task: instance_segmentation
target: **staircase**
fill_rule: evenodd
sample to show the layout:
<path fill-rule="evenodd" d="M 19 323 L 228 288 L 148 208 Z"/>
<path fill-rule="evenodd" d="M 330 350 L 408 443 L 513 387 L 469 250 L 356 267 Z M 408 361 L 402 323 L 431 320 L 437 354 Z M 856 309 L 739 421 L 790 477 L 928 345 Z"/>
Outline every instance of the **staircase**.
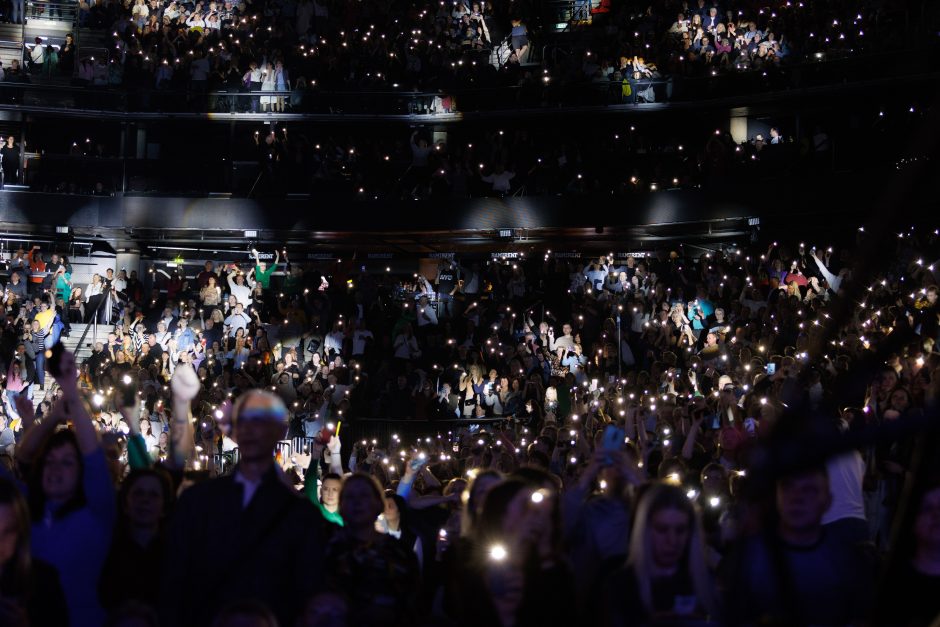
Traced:
<path fill-rule="evenodd" d="M 90 327 L 83 343 L 79 347 L 79 342 L 83 333 L 89 325 L 72 323 L 69 337 L 62 337 L 61 342 L 66 349 L 74 353 L 77 363 L 81 363 L 91 356 L 94 342 L 94 329 Z M 32 384 L 32 396 L 35 409 L 44 400 L 46 392 L 51 388 L 53 380 L 51 374 L 46 372 L 46 388 L 41 390 L 37 384 Z M 111 325 L 98 325 L 98 339 L 106 339 Z"/>
<path fill-rule="evenodd" d="M 69 337 L 64 337 L 60 340 L 66 349 L 74 353 L 77 362 L 80 363 L 91 356 L 94 342 L 94 329 L 89 327 L 84 341 L 80 347 L 78 344 L 87 327 L 93 326 L 91 325 L 71 323 L 71 327 Z M 98 324 L 98 342 L 107 339 L 107 334 L 114 327 L 111 325 L 104 325 Z"/>
<path fill-rule="evenodd" d="M 0 61 L 4 70 L 10 68 L 13 60 L 16 59 L 22 64 L 23 60 L 23 25 L 17 24 L 0 24 Z"/>
<path fill-rule="evenodd" d="M 77 29 L 75 33 L 75 39 L 78 50 L 78 58 L 85 58 L 91 56 L 108 54 L 113 48 L 114 42 L 112 32 L 105 29 L 95 29 L 83 27 Z"/>

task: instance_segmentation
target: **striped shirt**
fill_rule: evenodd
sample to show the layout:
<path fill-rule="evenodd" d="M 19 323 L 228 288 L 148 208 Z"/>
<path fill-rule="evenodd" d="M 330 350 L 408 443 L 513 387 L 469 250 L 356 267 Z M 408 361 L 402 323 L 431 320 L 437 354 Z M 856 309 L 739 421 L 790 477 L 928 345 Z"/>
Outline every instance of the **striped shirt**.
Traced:
<path fill-rule="evenodd" d="M 47 334 L 45 330 L 41 329 L 32 333 L 32 337 L 31 342 L 34 350 L 36 354 L 38 354 L 45 351 L 45 339 Z"/>

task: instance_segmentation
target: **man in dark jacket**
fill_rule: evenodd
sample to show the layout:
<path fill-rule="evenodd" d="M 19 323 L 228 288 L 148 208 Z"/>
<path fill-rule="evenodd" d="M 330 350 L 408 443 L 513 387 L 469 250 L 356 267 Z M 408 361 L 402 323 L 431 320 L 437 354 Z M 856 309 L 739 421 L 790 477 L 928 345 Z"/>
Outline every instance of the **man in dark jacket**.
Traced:
<path fill-rule="evenodd" d="M 182 494 L 170 525 L 163 574 L 164 624 L 183 627 L 209 625 L 220 610 L 235 601 L 253 598 L 265 604 L 275 613 L 281 625 L 293 625 L 306 601 L 320 586 L 323 576 L 322 517 L 311 503 L 304 499 L 283 481 L 273 455 L 275 444 L 286 435 L 288 411 L 279 398 L 267 392 L 252 389 L 238 399 L 232 411 L 233 435 L 239 446 L 240 462 L 233 475 L 207 481 L 191 487 Z"/>

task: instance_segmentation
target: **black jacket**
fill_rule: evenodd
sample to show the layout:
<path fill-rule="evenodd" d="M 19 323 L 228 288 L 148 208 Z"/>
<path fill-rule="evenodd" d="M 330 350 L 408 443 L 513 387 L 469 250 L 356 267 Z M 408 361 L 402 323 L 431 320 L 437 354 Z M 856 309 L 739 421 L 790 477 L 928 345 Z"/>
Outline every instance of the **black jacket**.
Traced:
<path fill-rule="evenodd" d="M 282 482 L 273 466 L 265 476 L 247 507 L 242 508 L 243 486 L 231 476 L 210 480 L 191 487 L 182 494 L 169 527 L 163 573 L 162 624 L 183 627 L 208 625 L 220 610 L 234 601 L 256 598 L 270 607 L 282 625 L 293 625 L 307 600 L 321 587 L 323 579 L 324 544 L 322 538 L 324 522 L 316 507 Z"/>

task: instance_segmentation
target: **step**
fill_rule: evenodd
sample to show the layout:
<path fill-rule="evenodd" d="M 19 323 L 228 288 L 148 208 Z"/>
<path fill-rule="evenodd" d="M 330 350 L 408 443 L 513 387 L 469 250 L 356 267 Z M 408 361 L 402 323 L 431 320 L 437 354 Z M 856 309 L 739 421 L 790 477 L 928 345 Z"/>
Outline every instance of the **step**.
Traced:
<path fill-rule="evenodd" d="M 113 45 L 113 33 L 108 31 L 99 29 L 93 29 L 81 28 L 75 34 L 76 42 L 79 47 L 107 48 Z"/>
<path fill-rule="evenodd" d="M 23 41 L 23 29 L 22 25 L 16 24 L 0 24 L 0 41 L 6 41 L 20 43 Z"/>

